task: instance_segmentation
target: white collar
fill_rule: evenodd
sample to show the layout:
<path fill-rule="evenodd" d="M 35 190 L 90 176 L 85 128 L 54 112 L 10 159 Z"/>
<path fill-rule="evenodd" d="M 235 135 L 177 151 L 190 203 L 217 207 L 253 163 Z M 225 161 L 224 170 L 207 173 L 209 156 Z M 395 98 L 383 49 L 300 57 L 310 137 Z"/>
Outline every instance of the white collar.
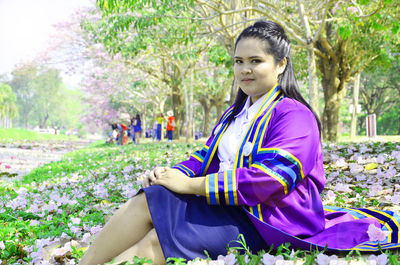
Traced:
<path fill-rule="evenodd" d="M 253 119 L 256 114 L 261 106 L 265 99 L 268 94 L 268 92 L 264 94 L 264 95 L 251 105 L 250 104 L 251 97 L 248 96 L 244 105 L 242 109 L 238 114 L 233 117 L 236 118 L 245 114 L 246 114 L 246 118 Z"/>

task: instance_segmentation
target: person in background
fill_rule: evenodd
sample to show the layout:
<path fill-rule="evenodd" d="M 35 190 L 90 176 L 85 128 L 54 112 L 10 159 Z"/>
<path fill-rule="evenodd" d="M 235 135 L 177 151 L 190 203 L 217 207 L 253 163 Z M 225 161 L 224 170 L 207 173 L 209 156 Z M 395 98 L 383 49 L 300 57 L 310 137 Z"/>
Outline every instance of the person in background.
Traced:
<path fill-rule="evenodd" d="M 136 144 L 135 133 L 135 118 L 133 118 L 131 119 L 130 128 L 130 133 L 132 138 L 132 142 Z"/>
<path fill-rule="evenodd" d="M 152 134 L 153 143 L 157 138 L 157 132 L 158 124 L 156 120 L 155 120 L 153 124 L 153 136 Z"/>
<path fill-rule="evenodd" d="M 135 134 L 136 143 L 139 144 L 140 138 L 142 133 L 141 120 L 140 116 L 141 115 L 137 114 L 134 122 L 135 122 L 134 128 Z"/>
<path fill-rule="evenodd" d="M 164 118 L 161 112 L 160 112 L 157 118 L 156 117 L 157 127 L 157 138 L 156 136 L 157 141 L 161 141 L 162 133 L 162 126 L 164 119 Z"/>
<path fill-rule="evenodd" d="M 175 116 L 174 118 L 173 113 L 171 110 L 167 112 L 168 117 L 167 120 L 167 134 L 168 142 L 172 142 L 173 140 L 173 134 L 175 126 Z"/>
<path fill-rule="evenodd" d="M 111 124 L 111 132 L 110 130 L 108 137 L 109 135 L 108 141 L 107 139 L 106 143 L 115 144 L 118 139 L 118 134 L 117 125 L 115 124 Z"/>

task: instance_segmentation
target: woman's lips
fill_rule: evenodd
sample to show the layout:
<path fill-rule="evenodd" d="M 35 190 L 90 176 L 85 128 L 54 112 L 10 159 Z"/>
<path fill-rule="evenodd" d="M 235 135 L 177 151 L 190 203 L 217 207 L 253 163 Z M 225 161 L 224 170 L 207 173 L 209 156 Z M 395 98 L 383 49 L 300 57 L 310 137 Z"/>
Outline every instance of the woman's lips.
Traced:
<path fill-rule="evenodd" d="M 242 82 L 247 83 L 254 81 L 254 79 L 242 79 Z"/>

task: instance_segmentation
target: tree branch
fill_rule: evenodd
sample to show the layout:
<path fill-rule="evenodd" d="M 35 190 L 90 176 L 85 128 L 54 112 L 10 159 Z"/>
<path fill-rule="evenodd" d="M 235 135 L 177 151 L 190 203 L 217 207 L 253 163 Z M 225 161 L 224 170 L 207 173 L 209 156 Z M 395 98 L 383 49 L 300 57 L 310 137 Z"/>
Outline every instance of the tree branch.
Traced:
<path fill-rule="evenodd" d="M 313 43 L 318 39 L 321 33 L 323 28 L 324 28 L 328 12 L 328 10 L 330 3 L 331 0 L 327 0 L 326 3 L 324 12 L 322 22 L 320 25 L 319 29 L 318 30 L 314 36 L 312 40 Z"/>

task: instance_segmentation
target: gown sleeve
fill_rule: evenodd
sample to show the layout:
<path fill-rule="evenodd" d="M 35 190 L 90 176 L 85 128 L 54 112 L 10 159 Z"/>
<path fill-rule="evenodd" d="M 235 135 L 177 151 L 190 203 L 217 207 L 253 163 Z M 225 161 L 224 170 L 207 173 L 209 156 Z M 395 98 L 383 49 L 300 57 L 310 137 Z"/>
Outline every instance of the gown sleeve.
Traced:
<path fill-rule="evenodd" d="M 181 162 L 171 167 L 179 170 L 186 175 L 190 177 L 195 177 L 199 176 L 201 168 L 201 166 L 203 162 L 209 147 L 212 141 L 212 137 L 210 137 L 202 149 L 194 152 L 190 157 L 189 159 Z"/>
<path fill-rule="evenodd" d="M 251 158 L 252 162 L 249 168 L 244 167 L 217 173 L 210 174 L 206 176 L 206 188 L 207 200 L 209 204 L 241 205 L 253 206 L 273 200 L 275 201 L 280 200 L 289 194 L 317 166 L 321 146 L 319 132 L 316 120 L 312 112 L 302 104 L 292 99 L 283 102 L 274 109 L 260 148 L 257 151 L 255 156 Z"/>

